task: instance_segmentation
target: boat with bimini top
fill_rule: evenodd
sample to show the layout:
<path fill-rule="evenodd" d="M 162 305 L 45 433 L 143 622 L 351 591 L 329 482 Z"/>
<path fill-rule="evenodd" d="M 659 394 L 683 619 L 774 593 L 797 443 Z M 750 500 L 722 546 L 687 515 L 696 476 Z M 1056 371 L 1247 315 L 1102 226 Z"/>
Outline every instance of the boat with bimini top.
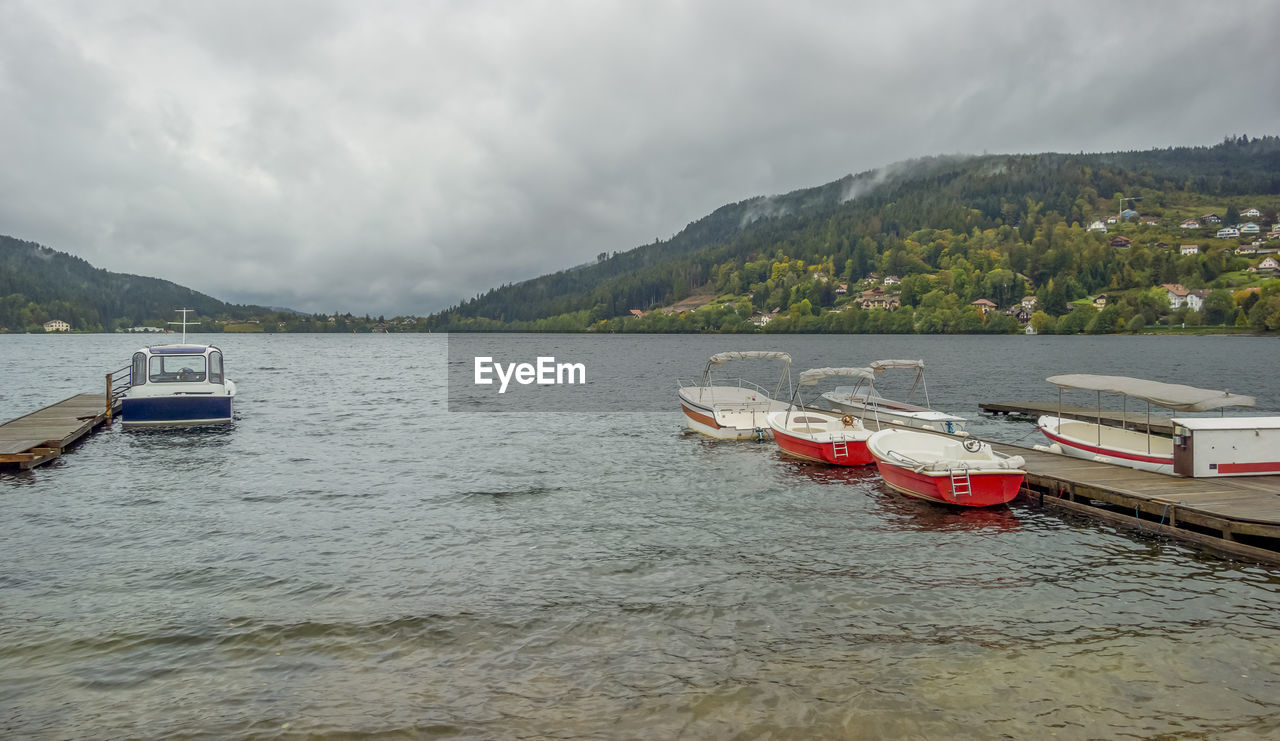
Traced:
<path fill-rule="evenodd" d="M 1150 405 L 1154 404 L 1180 412 L 1203 412 L 1232 406 L 1253 407 L 1256 402 L 1255 397 L 1128 377 L 1087 374 L 1065 374 L 1047 378 L 1048 382 L 1058 387 L 1060 408 L 1063 390 L 1093 390 L 1097 393 L 1098 419 L 1094 422 L 1071 419 L 1061 416 L 1045 415 L 1038 418 L 1037 426 L 1050 441 L 1049 446 L 1035 446 L 1039 450 L 1166 474 L 1174 474 L 1175 445 L 1172 438 L 1154 434 L 1150 430 Z M 1100 395 L 1104 392 L 1122 395 L 1127 413 L 1127 399 L 1133 398 L 1147 402 L 1147 420 L 1146 431 L 1102 424 Z"/>
<path fill-rule="evenodd" d="M 930 408 L 927 386 L 924 379 L 924 360 L 887 359 L 874 361 L 868 366 L 875 374 L 865 379 L 860 378 L 855 385 L 839 387 L 822 395 L 834 408 L 852 414 L 866 423 L 874 422 L 877 430 L 886 423 L 959 435 L 968 434 L 963 431 L 966 419 Z M 875 386 L 875 381 L 889 369 L 915 370 L 915 377 L 910 388 L 904 395 L 904 399 L 911 399 L 918 388 L 922 394 L 924 406 L 905 400 L 901 401 L 887 398 L 880 393 Z"/>
<path fill-rule="evenodd" d="M 142 347 L 134 353 L 129 368 L 129 389 L 121 396 L 121 416 L 123 427 L 186 426 L 220 424 L 232 421 L 236 386 L 224 373 L 223 352 L 214 345 L 186 344 L 186 325 L 195 323 L 186 321 L 187 310 L 183 309 L 183 334 L 181 343 Z"/>
<path fill-rule="evenodd" d="M 800 373 L 789 407 L 784 411 L 773 411 L 768 414 L 768 421 L 775 442 L 784 453 L 801 459 L 837 465 L 864 465 L 875 462 L 867 450 L 866 442 L 871 433 L 855 416 L 847 412 L 833 411 L 806 406 L 801 395 L 802 389 L 815 386 L 823 379 L 832 377 L 853 378 L 868 378 L 874 375 L 870 369 L 842 367 L 810 369 Z"/>
<path fill-rule="evenodd" d="M 703 375 L 698 383 L 679 382 L 679 399 L 688 429 L 719 439 L 767 439 L 770 435 L 767 417 L 770 412 L 786 410 L 788 404 L 777 400 L 786 384 L 785 394 L 791 394 L 789 370 L 791 359 L 788 353 L 775 351 L 740 351 L 717 353 L 708 359 Z M 731 380 L 713 379 L 712 370 L 732 361 L 752 359 L 776 360 L 781 362 L 782 368 L 778 381 L 772 394 L 756 384 L 741 378 Z"/>
<path fill-rule="evenodd" d="M 1025 480 L 1024 459 L 1020 456 L 1008 456 L 996 451 L 987 443 L 971 438 L 961 440 L 936 433 L 898 428 L 887 428 L 874 433 L 868 440 L 867 446 L 885 483 L 891 488 L 906 496 L 951 505 L 970 507 L 983 507 L 1007 503 L 1017 496 Z"/>

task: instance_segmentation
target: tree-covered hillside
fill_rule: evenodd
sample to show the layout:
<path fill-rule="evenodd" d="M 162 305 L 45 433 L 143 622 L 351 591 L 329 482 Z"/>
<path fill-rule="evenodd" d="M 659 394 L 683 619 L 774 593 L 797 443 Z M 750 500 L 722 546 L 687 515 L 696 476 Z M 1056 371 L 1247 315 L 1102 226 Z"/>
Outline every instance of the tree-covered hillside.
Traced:
<path fill-rule="evenodd" d="M 94 267 L 82 259 L 30 242 L 0 235 L 0 327 L 12 331 L 37 330 L 46 320 L 57 319 L 67 321 L 75 330 L 98 331 L 140 325 L 146 322 L 161 323 L 175 317 L 174 310 L 183 307 L 193 309 L 201 316 L 245 316 L 257 308 L 231 305 L 166 280 L 110 272 Z"/>
<path fill-rule="evenodd" d="M 1054 154 L 929 158 L 853 176 L 819 187 L 724 206 L 666 241 L 601 256 L 596 264 L 497 288 L 426 320 L 429 328 L 459 330 L 753 331 L 752 314 L 768 313 L 787 320 L 768 325 L 774 331 L 1011 331 L 1021 325 L 995 321 L 971 303 L 985 298 L 1003 309 L 1029 294 L 1037 296 L 1040 311 L 1054 320 L 1071 316 L 1074 301 L 1111 292 L 1113 308 L 1099 322 L 1086 313 L 1067 323 L 1039 321 L 1042 329 L 1070 331 L 1085 318 L 1094 331 L 1114 331 L 1160 320 L 1248 322 L 1256 304 L 1276 291 L 1249 271 L 1259 259 L 1249 249 L 1254 235 L 1219 238 L 1216 224 L 1199 223 L 1208 213 L 1234 225 L 1244 210 L 1257 207 L 1258 240 L 1273 230 L 1280 204 L 1280 136 L 1256 139 L 1230 138 L 1216 146 L 1102 154 Z M 1211 316 L 1178 314 L 1156 299 L 1162 284 L 1224 291 L 1231 299 L 1229 308 L 1216 295 Z M 887 290 L 902 308 L 864 311 L 858 289 L 869 289 L 872 275 L 900 277 L 902 283 Z M 708 293 L 718 299 L 696 313 L 632 316 L 676 303 L 693 293 Z M 1109 217 L 1118 220 L 1104 231 L 1088 227 Z M 1197 245 L 1196 255 L 1181 254 L 1186 243 Z M 1196 229 L 1181 228 L 1186 219 L 1198 220 Z"/>

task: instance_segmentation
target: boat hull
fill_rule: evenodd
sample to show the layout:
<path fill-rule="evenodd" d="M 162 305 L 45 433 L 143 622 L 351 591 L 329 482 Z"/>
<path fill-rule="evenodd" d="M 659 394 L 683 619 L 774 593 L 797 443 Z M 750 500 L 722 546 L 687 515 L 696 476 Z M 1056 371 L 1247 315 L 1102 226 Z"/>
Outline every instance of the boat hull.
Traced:
<path fill-rule="evenodd" d="M 1166 474 L 1173 474 L 1173 456 L 1143 451 L 1120 448 L 1114 445 L 1091 443 L 1074 436 L 1064 434 L 1061 429 L 1064 423 L 1077 427 L 1096 429 L 1096 424 L 1045 416 L 1039 419 L 1037 424 L 1043 434 L 1050 440 L 1058 445 L 1062 453 L 1074 457 L 1121 465 L 1136 469 Z M 1103 427 L 1104 431 L 1111 435 L 1119 434 L 1114 428 Z"/>
<path fill-rule="evenodd" d="M 919 472 L 882 460 L 876 459 L 877 470 L 889 487 L 906 496 L 949 505 L 969 507 L 985 507 L 1005 504 L 1016 498 L 1024 482 L 1025 474 L 1020 471 L 969 474 L 970 489 L 968 493 L 955 491 L 949 474 Z"/>
<path fill-rule="evenodd" d="M 779 429 L 772 429 L 773 438 L 781 450 L 789 455 L 806 460 L 836 465 L 855 466 L 871 464 L 874 460 L 867 447 L 865 440 L 853 440 L 843 441 L 844 445 L 838 447 L 836 442 L 820 442 L 791 434 Z"/>
<path fill-rule="evenodd" d="M 686 387 L 681 389 L 679 395 L 682 411 L 687 428 L 716 439 L 765 441 L 773 438 L 768 422 L 768 414 L 778 409 L 786 409 L 784 405 L 760 393 L 736 387 Z"/>
<path fill-rule="evenodd" d="M 126 427 L 211 425 L 232 422 L 234 396 L 192 395 L 132 398 L 127 396 L 122 400 L 121 413 L 122 424 Z"/>

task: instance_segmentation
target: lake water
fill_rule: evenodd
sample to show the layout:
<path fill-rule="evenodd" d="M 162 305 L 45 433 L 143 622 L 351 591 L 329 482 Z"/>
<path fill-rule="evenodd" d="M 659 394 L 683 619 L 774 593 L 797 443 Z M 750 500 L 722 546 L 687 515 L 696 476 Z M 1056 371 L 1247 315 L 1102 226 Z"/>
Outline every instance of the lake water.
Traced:
<path fill-rule="evenodd" d="M 533 336 L 489 338 L 513 359 L 547 355 L 585 363 L 590 385 L 556 391 L 573 413 L 518 413 L 491 388 L 446 388 L 450 344 L 439 335 L 205 335 L 223 348 L 239 393 L 235 425 L 219 430 L 125 432 L 104 428 L 50 466 L 0 477 L 0 736 L 48 738 L 348 736 L 506 738 L 1273 738 L 1280 733 L 1280 570 L 1205 556 L 1187 547 L 1016 502 L 992 511 L 956 511 L 906 499 L 883 487 L 873 469 L 834 469 L 787 460 L 771 445 L 716 442 L 683 432 L 673 379 L 699 376 L 708 355 L 723 350 L 777 348 L 793 353 L 798 368 L 924 357 L 933 406 L 968 417 L 980 438 L 1038 443 L 1030 422 L 979 417 L 977 401 L 1056 399 L 1044 377 L 1061 372 L 1112 372 L 1258 395 L 1258 414 L 1280 414 L 1276 339 L 1123 337 Z M 125 365 L 141 336 L 0 336 L 0 420 L 100 387 L 104 372 Z"/>

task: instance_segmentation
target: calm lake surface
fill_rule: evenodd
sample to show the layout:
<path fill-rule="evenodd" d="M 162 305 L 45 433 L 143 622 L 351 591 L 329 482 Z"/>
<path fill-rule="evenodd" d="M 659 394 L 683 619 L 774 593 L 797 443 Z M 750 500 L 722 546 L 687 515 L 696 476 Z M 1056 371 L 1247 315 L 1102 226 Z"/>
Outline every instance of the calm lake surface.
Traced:
<path fill-rule="evenodd" d="M 1065 371 L 1130 375 L 1257 395 L 1255 414 L 1280 414 L 1280 341 L 1260 338 L 778 336 L 522 336 L 501 338 L 512 354 L 584 362 L 593 384 L 561 393 L 567 413 L 471 413 L 456 409 L 513 408 L 490 388 L 447 388 L 448 342 L 440 335 L 194 335 L 222 347 L 239 390 L 236 423 L 226 429 L 137 432 L 103 428 L 49 467 L 0 474 L 0 737 L 54 738 L 439 736 L 469 738 L 1275 738 L 1280 732 L 1280 570 L 1206 556 L 1188 547 L 1015 503 L 989 511 L 954 511 L 895 495 L 870 468 L 837 469 L 792 462 L 770 445 L 716 442 L 683 432 L 674 379 L 698 377 L 709 354 L 736 349 L 782 349 L 795 355 L 795 369 L 923 357 L 933 406 L 968 417 L 978 437 L 1025 444 L 1040 442 L 1030 422 L 981 418 L 978 401 L 1056 399 L 1044 377 Z M 143 336 L 0 336 L 0 422 L 77 393 L 98 392 L 106 371 L 124 366 Z"/>

